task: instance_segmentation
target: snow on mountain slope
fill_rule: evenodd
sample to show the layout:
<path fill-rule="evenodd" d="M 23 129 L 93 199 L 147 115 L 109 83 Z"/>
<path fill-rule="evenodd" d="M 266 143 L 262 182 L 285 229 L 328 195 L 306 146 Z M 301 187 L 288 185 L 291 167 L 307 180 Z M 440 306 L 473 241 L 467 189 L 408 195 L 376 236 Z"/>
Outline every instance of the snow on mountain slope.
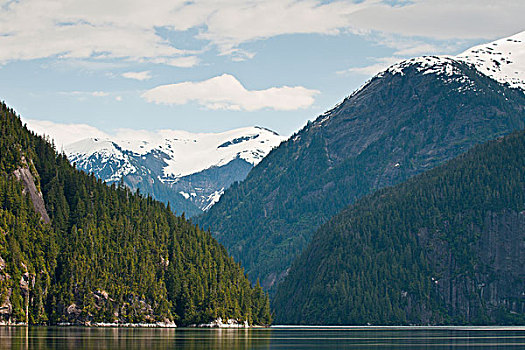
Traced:
<path fill-rule="evenodd" d="M 525 90 L 525 30 L 515 35 L 471 48 L 457 56 L 457 59 L 465 61 L 474 64 L 478 70 L 498 81 L 504 83 L 508 83 L 512 87 L 518 87 Z"/>
<path fill-rule="evenodd" d="M 65 151 L 70 161 L 76 164 L 77 167 L 84 170 L 89 173 L 94 173 L 100 175 L 105 172 L 104 180 L 110 182 L 117 182 L 124 176 L 137 171 L 136 167 L 132 165 L 128 157 L 116 143 L 108 139 L 94 138 L 88 138 L 68 145 Z"/>
<path fill-rule="evenodd" d="M 211 167 L 224 165 L 236 158 L 242 159 L 253 165 L 258 164 L 270 150 L 278 145 L 284 138 L 272 131 L 259 127 L 247 127 L 220 133 L 193 133 L 176 130 L 161 130 L 155 133 L 145 132 L 139 136 L 135 134 L 133 139 L 120 139 L 116 140 L 93 138 L 82 140 L 65 146 L 64 150 L 70 159 L 77 162 L 87 159 L 92 155 L 97 154 L 107 160 L 111 158 L 122 160 L 129 159 L 128 155 L 143 156 L 151 153 L 155 150 L 164 154 L 166 165 L 163 170 L 163 179 L 168 180 L 194 174 Z M 120 173 L 124 175 L 133 170 L 132 166 Z"/>
<path fill-rule="evenodd" d="M 444 77 L 461 79 L 461 73 L 454 66 L 455 61 L 463 62 L 474 65 L 478 71 L 501 83 L 507 83 L 510 87 L 520 88 L 525 91 L 525 30 L 515 35 L 477 46 L 471 48 L 456 56 L 424 56 L 403 60 L 376 74 L 374 77 L 381 77 L 388 73 L 404 75 L 403 70 L 409 66 L 416 65 L 418 70 L 424 74 L 429 74 L 434 73 L 440 76 Z M 351 94 L 350 97 L 358 93 L 365 87 L 366 87 L 372 78 Z"/>
<path fill-rule="evenodd" d="M 190 175 L 211 167 L 224 165 L 236 158 L 242 159 L 253 165 L 258 164 L 267 153 L 284 139 L 272 131 L 256 127 L 233 130 L 217 134 L 195 134 L 175 132 L 161 132 L 165 145 L 158 146 L 170 157 L 164 170 L 164 177 L 180 177 Z"/>
<path fill-rule="evenodd" d="M 403 74 L 403 70 L 409 66 L 416 65 L 418 70 L 424 74 L 436 74 L 442 76 L 451 77 L 455 76 L 459 78 L 462 74 L 460 70 L 454 65 L 455 61 L 465 62 L 474 65 L 478 71 L 488 76 L 501 83 L 507 83 L 512 87 L 517 87 L 525 90 L 525 31 L 515 35 L 471 48 L 456 56 L 425 56 L 404 60 L 391 66 L 384 71 L 379 73 L 378 76 L 382 76 L 386 73 L 399 74 Z M 466 79 L 464 83 L 469 83 Z"/>
<path fill-rule="evenodd" d="M 451 77 L 451 76 L 463 74 L 459 68 L 454 65 L 454 59 L 447 56 L 424 56 L 406 60 L 393 65 L 385 71 L 394 74 L 400 74 L 404 76 L 403 69 L 415 65 L 418 72 L 422 72 L 422 74 L 433 74 Z"/>
<path fill-rule="evenodd" d="M 156 132 L 129 130 L 121 131 L 115 138 L 87 138 L 64 146 L 64 150 L 69 160 L 82 170 L 91 173 L 107 182 L 117 182 L 122 179 L 130 187 L 152 195 L 159 200 L 169 201 L 177 212 L 190 211 L 188 207 L 177 207 L 176 203 L 189 202 L 200 210 L 207 210 L 218 201 L 226 188 L 235 181 L 242 181 L 251 168 L 257 164 L 275 147 L 285 138 L 272 131 L 261 127 L 247 127 L 219 133 L 193 133 L 175 130 L 161 130 Z"/>

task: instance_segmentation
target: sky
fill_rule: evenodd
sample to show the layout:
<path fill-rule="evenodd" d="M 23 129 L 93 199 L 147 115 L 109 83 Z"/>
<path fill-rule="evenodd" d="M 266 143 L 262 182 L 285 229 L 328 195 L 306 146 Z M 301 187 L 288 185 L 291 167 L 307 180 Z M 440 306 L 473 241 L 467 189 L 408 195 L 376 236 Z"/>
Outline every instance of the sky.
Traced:
<path fill-rule="evenodd" d="M 236 128 L 256 125 L 269 128 L 287 136 L 335 105 L 378 72 L 401 59 L 424 55 L 455 55 L 473 46 L 524 31 L 525 0 L 417 0 L 407 1 L 383 0 L 337 1 L 309 0 L 197 0 L 193 1 L 139 0 L 0 0 L 0 97 L 26 120 L 45 128 L 60 130 L 72 139 L 117 133 L 123 129 L 157 130 L 172 129 L 196 132 L 220 132 Z"/>

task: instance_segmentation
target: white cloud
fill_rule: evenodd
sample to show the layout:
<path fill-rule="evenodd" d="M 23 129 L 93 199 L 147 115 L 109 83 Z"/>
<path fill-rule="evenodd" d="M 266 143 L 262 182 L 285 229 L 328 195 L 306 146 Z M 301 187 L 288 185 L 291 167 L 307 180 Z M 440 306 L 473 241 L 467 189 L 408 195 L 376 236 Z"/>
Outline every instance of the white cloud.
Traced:
<path fill-rule="evenodd" d="M 337 1 L 326 3 L 316 0 L 306 0 L 302 1 L 290 0 L 265 0 L 263 1 L 228 1 L 212 8 L 205 20 L 206 30 L 199 34 L 199 38 L 206 39 L 217 45 L 222 53 L 237 52 L 235 48 L 240 44 L 256 40 L 263 39 L 285 34 L 320 34 L 335 35 L 339 33 L 350 25 L 349 16 L 353 13 L 366 6 L 377 1 L 368 1 L 358 4 L 347 1 Z M 187 7 L 194 7 L 196 12 L 201 12 L 196 8 L 203 6 L 203 2 L 195 2 Z"/>
<path fill-rule="evenodd" d="M 96 138 L 125 139 L 130 140 L 134 139 L 147 140 L 153 142 L 159 138 L 159 133 L 151 131 L 120 128 L 108 133 L 88 124 L 62 123 L 44 120 L 26 119 L 22 118 L 22 120 L 27 126 L 31 130 L 39 135 L 51 138 L 54 142 L 58 150 L 61 151 L 66 146 L 78 141 L 88 138 Z"/>
<path fill-rule="evenodd" d="M 106 97 L 110 95 L 108 92 L 102 91 L 69 91 L 67 92 L 60 92 L 61 95 L 72 96 L 74 96 L 80 99 L 80 100 L 84 100 L 89 97 Z"/>
<path fill-rule="evenodd" d="M 417 37 L 437 40 L 494 39 L 524 30 L 522 17 L 525 12 L 525 2 L 512 0 L 461 0 L 415 0 L 398 2 L 375 0 L 354 1 L 288 0 L 226 0 L 220 1 L 190 1 L 179 8 L 175 15 L 180 21 L 173 27 L 179 30 L 184 30 L 194 27 L 202 28 L 198 35 L 199 39 L 205 39 L 217 46 L 222 54 L 236 54 L 244 52 L 238 47 L 245 43 L 286 34 L 313 34 L 336 35 L 347 32 L 367 36 L 374 33 L 388 36 L 395 35 L 407 37 Z M 424 49 L 421 43 L 414 43 L 414 52 L 420 52 Z M 409 47 L 405 47 L 408 53 Z"/>
<path fill-rule="evenodd" d="M 105 97 L 109 95 L 109 93 L 102 91 L 95 91 L 91 93 L 92 96 L 97 97 Z"/>
<path fill-rule="evenodd" d="M 1 3 L 0 23 L 0 64 L 13 60 L 25 60 L 49 57 L 56 57 L 72 59 L 91 59 L 95 60 L 112 59 L 120 59 L 137 61 L 163 58 L 174 58 L 188 53 L 178 49 L 156 33 L 157 26 L 167 26 L 172 24 L 172 12 L 176 6 L 170 1 L 159 1 L 152 7 L 151 2 L 143 0 L 128 1 L 124 0 L 114 0 L 110 1 L 94 0 L 87 1 L 79 0 L 50 0 L 46 1 L 36 0 L 22 0 L 14 2 Z"/>
<path fill-rule="evenodd" d="M 199 63 L 198 55 L 212 46 L 218 48 L 220 54 L 231 55 L 234 60 L 250 59 L 255 53 L 245 51 L 241 46 L 246 43 L 286 34 L 312 34 L 337 35 L 343 33 L 393 35 L 408 37 L 429 38 L 436 40 L 489 39 L 510 35 L 523 30 L 524 1 L 508 0 L 419 0 L 405 1 L 393 6 L 391 1 L 367 0 L 357 2 L 341 0 L 332 1 L 316 0 L 157 0 L 153 6 L 149 0 L 45 0 L 26 0 L 12 1 L 0 0 L 0 64 L 11 61 L 55 57 L 71 60 L 107 61 L 112 60 L 161 63 L 181 67 L 192 67 Z M 170 38 L 190 29 L 194 30 L 196 39 L 204 40 L 199 51 L 180 50 L 160 32 L 167 32 Z M 424 49 L 420 42 L 419 47 L 405 48 L 405 53 L 420 51 Z"/>
<path fill-rule="evenodd" d="M 161 104 L 186 104 L 194 100 L 209 109 L 217 109 L 254 111 L 267 108 L 277 110 L 295 110 L 311 106 L 314 101 L 314 96 L 320 92 L 299 86 L 295 87 L 282 86 L 269 88 L 264 90 L 248 90 L 232 75 L 224 74 L 204 81 L 196 82 L 185 82 L 159 86 L 145 92 L 142 96 L 146 101 Z"/>
<path fill-rule="evenodd" d="M 523 17 L 525 10 L 525 2 L 512 0 L 500 0 L 496 1 L 490 0 L 417 0 L 408 2 L 402 6 L 392 6 L 385 3 L 378 3 L 362 8 L 351 16 L 351 22 L 353 27 L 371 31 L 376 31 L 384 33 L 431 38 L 440 40 L 461 39 L 495 39 L 503 36 L 507 36 L 524 30 Z"/>
<path fill-rule="evenodd" d="M 142 71 L 140 72 L 126 72 L 122 74 L 122 76 L 129 79 L 133 79 L 141 81 L 148 80 L 151 78 L 151 74 L 150 71 Z"/>
<path fill-rule="evenodd" d="M 153 63 L 170 65 L 171 66 L 182 68 L 190 68 L 196 66 L 199 62 L 199 58 L 196 56 L 183 56 L 185 57 L 171 58 L 160 58 L 152 59 L 151 62 Z"/>
<path fill-rule="evenodd" d="M 57 123 L 49 121 L 45 121 L 28 119 L 29 120 L 23 119 L 23 122 L 27 123 L 27 127 L 38 134 L 48 136 L 54 140 L 56 146 L 59 151 L 66 145 L 89 137 L 97 137 L 104 138 L 109 137 L 109 135 L 95 127 L 85 124 L 77 124 Z"/>

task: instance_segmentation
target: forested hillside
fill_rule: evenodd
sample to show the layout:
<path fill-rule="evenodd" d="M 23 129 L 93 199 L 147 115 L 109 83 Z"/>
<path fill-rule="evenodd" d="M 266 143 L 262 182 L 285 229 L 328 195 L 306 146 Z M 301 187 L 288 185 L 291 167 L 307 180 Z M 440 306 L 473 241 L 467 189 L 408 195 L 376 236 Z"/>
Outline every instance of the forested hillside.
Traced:
<path fill-rule="evenodd" d="M 294 263 L 287 278 L 278 288 L 274 305 L 277 323 L 306 324 L 386 324 L 397 325 L 420 324 L 525 324 L 525 265 L 525 130 L 478 147 L 440 167 L 415 177 L 400 185 L 378 191 L 347 208 L 319 229 L 307 249 Z"/>
<path fill-rule="evenodd" d="M 315 230 L 343 208 L 357 199 L 378 189 L 396 184 L 459 155 L 473 146 L 525 127 L 525 95 L 522 90 L 510 88 L 482 74 L 469 64 L 449 58 L 423 57 L 402 62 L 379 74 L 333 109 L 318 118 L 270 153 L 261 163 L 252 170 L 244 181 L 233 185 L 209 211 L 196 221 L 209 228 L 214 235 L 244 267 L 253 281 L 260 278 L 263 288 L 272 289 L 285 275 L 293 260 L 306 246 Z"/>
<path fill-rule="evenodd" d="M 29 132 L 11 109 L 2 103 L 0 111 L 0 322 L 26 322 L 32 324 L 54 324 L 61 323 L 86 324 L 100 322 L 137 323 L 174 322 L 178 325 L 206 323 L 218 318 L 235 320 L 252 324 L 269 324 L 271 320 L 268 299 L 259 286 L 253 287 L 244 275 L 243 270 L 211 236 L 181 217 L 177 217 L 163 204 L 141 195 L 132 193 L 122 185 L 107 186 L 102 181 L 73 168 L 64 155 L 58 154 L 49 143 Z"/>

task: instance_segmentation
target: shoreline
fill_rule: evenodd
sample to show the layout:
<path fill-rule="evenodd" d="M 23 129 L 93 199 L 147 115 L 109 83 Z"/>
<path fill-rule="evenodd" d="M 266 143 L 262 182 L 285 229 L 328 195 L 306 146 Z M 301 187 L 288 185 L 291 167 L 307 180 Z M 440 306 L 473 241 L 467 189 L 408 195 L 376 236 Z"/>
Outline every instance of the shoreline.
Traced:
<path fill-rule="evenodd" d="M 192 329 L 196 330 L 201 329 L 262 329 L 285 330 L 297 329 L 312 330 L 330 330 L 353 331 L 368 330 L 372 331 L 391 330 L 395 331 L 424 330 L 457 330 L 472 331 L 525 331 L 525 325 L 516 325 L 512 326 L 498 325 L 485 326 L 453 325 L 419 326 L 395 326 L 365 325 L 361 326 L 355 325 L 323 325 L 272 325 L 268 326 L 258 325 L 232 324 L 223 324 L 219 325 L 214 323 L 183 326 L 178 326 L 174 323 L 104 323 L 104 322 L 89 324 L 61 323 L 53 325 L 29 325 L 23 322 L 13 323 L 1 321 L 0 327 L 33 327 L 84 328 L 114 328 L 171 329 Z"/>
<path fill-rule="evenodd" d="M 22 322 L 12 323 L 13 322 L 0 321 L 0 327 L 60 327 L 99 328 L 166 328 L 173 329 L 177 328 L 200 329 L 210 329 L 214 328 L 221 329 L 242 329 L 265 328 L 269 328 L 272 326 L 254 325 L 249 325 L 246 321 L 242 323 L 232 319 L 228 320 L 223 323 L 220 318 L 209 323 L 203 324 L 195 324 L 184 326 L 179 326 L 173 322 L 140 323 L 128 323 L 106 322 L 90 322 L 82 323 L 62 322 L 57 324 L 47 325 L 44 324 L 32 325 Z"/>

